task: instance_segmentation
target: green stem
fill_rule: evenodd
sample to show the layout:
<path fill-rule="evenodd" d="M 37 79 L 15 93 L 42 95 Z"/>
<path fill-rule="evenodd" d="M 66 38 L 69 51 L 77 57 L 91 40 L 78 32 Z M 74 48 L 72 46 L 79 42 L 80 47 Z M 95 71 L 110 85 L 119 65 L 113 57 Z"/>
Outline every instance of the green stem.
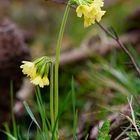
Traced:
<path fill-rule="evenodd" d="M 10 90 L 11 104 L 11 114 L 12 122 L 14 133 L 14 137 L 18 138 L 17 137 L 17 131 L 16 122 L 13 109 L 14 107 L 14 99 L 13 101 L 14 97 L 13 88 L 13 83 L 14 82 L 10 81 Z"/>
<path fill-rule="evenodd" d="M 51 122 L 51 128 L 53 132 L 54 124 L 54 99 L 53 86 L 53 65 L 51 62 L 50 71 L 50 108 Z"/>
<path fill-rule="evenodd" d="M 55 98 L 54 96 L 55 100 L 55 122 L 58 116 L 59 101 L 58 88 L 59 87 L 58 80 L 59 63 L 59 59 L 61 46 L 63 35 L 65 27 L 69 12 L 70 8 L 70 7 L 69 3 L 68 3 L 65 11 L 61 25 L 59 34 L 57 42 L 56 54 L 55 65 Z M 58 126 L 58 121 L 57 124 Z"/>

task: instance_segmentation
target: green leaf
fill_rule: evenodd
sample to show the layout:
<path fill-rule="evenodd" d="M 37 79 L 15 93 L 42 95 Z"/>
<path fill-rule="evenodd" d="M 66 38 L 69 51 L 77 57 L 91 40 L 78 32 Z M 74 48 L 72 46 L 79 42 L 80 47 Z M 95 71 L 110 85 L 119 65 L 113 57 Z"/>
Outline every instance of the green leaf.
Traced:
<path fill-rule="evenodd" d="M 23 103 L 26 109 L 26 110 L 34 123 L 38 126 L 39 129 L 41 129 L 39 125 L 32 112 L 30 108 L 26 102 L 24 101 Z"/>
<path fill-rule="evenodd" d="M 8 136 L 10 138 L 12 139 L 10 140 L 18 140 L 16 138 L 9 133 L 4 131 L 1 131 Z"/>
<path fill-rule="evenodd" d="M 18 138 L 16 137 L 18 137 L 17 131 L 17 127 L 15 118 L 13 109 L 14 107 L 14 99 L 13 101 L 14 97 L 13 94 L 14 96 L 13 89 L 13 83 L 11 80 L 10 85 L 10 91 L 11 105 L 11 115 L 13 128 L 14 137 Z"/>
<path fill-rule="evenodd" d="M 72 77 L 71 87 L 72 93 L 72 97 L 73 111 L 73 121 L 74 119 L 73 124 L 73 140 L 74 140 L 78 139 L 76 137 L 76 131 L 78 119 L 78 114 L 76 110 L 76 100 L 75 93 L 74 84 L 74 80 Z"/>
<path fill-rule="evenodd" d="M 111 138 L 111 136 L 109 134 L 110 126 L 110 122 L 109 121 L 105 121 L 101 128 L 99 130 L 97 140 L 110 140 Z"/>

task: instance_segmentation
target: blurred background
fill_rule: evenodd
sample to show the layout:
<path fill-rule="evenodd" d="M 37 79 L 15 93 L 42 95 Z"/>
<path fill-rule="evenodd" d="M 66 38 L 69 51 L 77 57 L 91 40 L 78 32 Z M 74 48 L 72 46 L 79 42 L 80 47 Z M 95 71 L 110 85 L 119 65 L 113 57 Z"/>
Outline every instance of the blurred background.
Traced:
<path fill-rule="evenodd" d="M 104 120 L 110 119 L 112 123 L 121 122 L 117 125 L 113 125 L 110 132 L 114 138 L 121 133 L 120 125 L 123 121 L 124 126 L 129 125 L 118 117 L 120 111 L 126 112 L 128 102 L 127 98 L 132 95 L 136 98 L 138 105 L 140 102 L 139 98 L 140 86 L 140 79 L 127 56 L 117 45 L 115 41 L 110 38 L 96 25 L 90 27 L 85 29 L 83 25 L 83 18 L 77 18 L 75 10 L 71 9 L 67 23 L 62 45 L 60 61 L 60 73 L 59 77 L 60 85 L 60 104 L 62 103 L 71 88 L 72 75 L 75 81 L 76 97 L 76 105 L 78 112 L 78 127 L 77 134 L 80 140 L 88 131 L 90 139 L 95 139 L 97 135 L 96 127 Z M 60 25 L 65 8 L 65 1 L 59 0 L 22 0 L 1 0 L 0 3 L 0 84 L 0 95 L 1 93 L 0 102 L 0 127 L 6 121 L 10 122 L 10 86 L 11 80 L 13 81 L 15 112 L 18 123 L 23 131 L 26 131 L 30 123 L 30 119 L 24 110 L 22 103 L 23 100 L 27 100 L 32 107 L 35 114 L 38 114 L 37 109 L 35 105 L 34 88 L 25 77 L 24 78 L 19 67 L 22 60 L 33 60 L 41 56 L 46 55 L 54 57 L 55 53 L 57 39 Z M 140 64 L 140 0 L 104 0 L 106 13 L 101 22 L 108 29 L 113 28 L 116 32 L 121 40 L 123 42 L 133 55 L 137 63 Z M 72 103 L 68 102 L 65 110 L 60 120 L 60 131 L 61 139 L 66 138 L 66 139 L 71 138 L 72 130 L 72 124 L 73 120 L 72 115 Z M 46 111 L 48 109 L 49 99 L 49 90 L 47 86 L 45 89 L 41 89 L 46 108 Z M 139 109 L 135 113 L 140 114 Z M 34 137 L 33 133 L 30 137 Z"/>

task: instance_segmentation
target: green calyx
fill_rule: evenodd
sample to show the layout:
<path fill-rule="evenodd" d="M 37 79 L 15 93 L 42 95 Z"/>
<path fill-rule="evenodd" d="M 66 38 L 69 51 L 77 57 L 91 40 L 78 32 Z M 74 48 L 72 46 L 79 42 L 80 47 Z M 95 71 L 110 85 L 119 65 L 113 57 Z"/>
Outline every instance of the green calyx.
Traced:
<path fill-rule="evenodd" d="M 48 76 L 50 64 L 52 63 L 52 59 L 50 57 L 44 56 L 43 57 L 36 59 L 34 62 L 36 69 L 36 73 L 40 75 L 42 76 L 40 77 Z"/>
<path fill-rule="evenodd" d="M 93 0 L 70 0 L 70 4 L 73 5 L 86 5 L 91 4 Z"/>
<path fill-rule="evenodd" d="M 40 70 L 39 75 L 40 73 L 41 77 L 48 76 L 50 66 L 51 65 L 47 63 L 45 64 L 44 64 Z"/>

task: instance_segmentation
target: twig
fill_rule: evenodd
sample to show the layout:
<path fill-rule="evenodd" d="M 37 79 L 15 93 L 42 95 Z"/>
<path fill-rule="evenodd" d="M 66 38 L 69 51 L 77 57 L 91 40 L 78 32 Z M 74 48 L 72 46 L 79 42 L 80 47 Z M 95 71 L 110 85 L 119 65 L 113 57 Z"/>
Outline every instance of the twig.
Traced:
<path fill-rule="evenodd" d="M 115 140 L 119 140 L 123 135 L 125 135 L 126 132 L 130 129 L 132 125 L 131 124 L 123 130 L 123 132 L 116 137 Z"/>
<path fill-rule="evenodd" d="M 126 53 L 133 65 L 139 75 L 140 75 L 140 70 L 137 63 L 135 61 L 132 55 L 122 42 L 120 41 L 119 37 L 117 37 L 110 32 L 110 31 L 105 28 L 104 29 L 104 25 L 103 27 L 99 22 L 96 21 L 96 24 L 108 35 L 113 39 L 116 41 L 119 46 L 124 52 L 125 53 Z"/>
<path fill-rule="evenodd" d="M 132 119 L 133 123 L 133 124 L 139 137 L 140 137 L 140 133 L 136 123 L 136 121 L 133 108 L 132 105 L 133 100 L 133 96 L 132 95 L 129 103 Z"/>

